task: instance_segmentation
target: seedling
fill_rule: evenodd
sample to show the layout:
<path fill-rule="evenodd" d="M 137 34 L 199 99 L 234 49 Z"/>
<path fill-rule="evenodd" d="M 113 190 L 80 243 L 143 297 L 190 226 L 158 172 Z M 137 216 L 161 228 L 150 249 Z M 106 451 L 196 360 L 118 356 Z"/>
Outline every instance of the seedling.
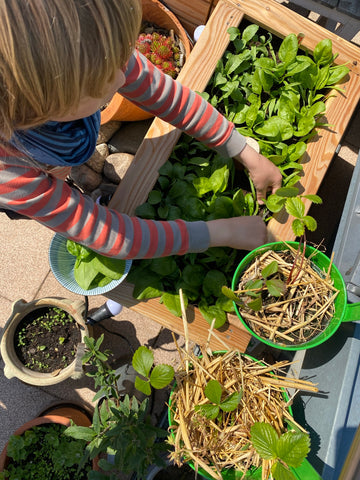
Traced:
<path fill-rule="evenodd" d="M 262 294 L 266 292 L 275 297 L 279 297 L 283 295 L 286 289 L 286 284 L 278 277 L 274 277 L 278 272 L 279 267 L 277 261 L 273 261 L 261 270 L 261 274 L 262 278 L 258 278 L 247 282 L 243 290 L 234 291 L 224 285 L 222 288 L 222 293 L 242 307 L 247 307 L 255 311 L 259 311 L 263 306 Z M 250 302 L 245 300 L 250 297 Z"/>
<path fill-rule="evenodd" d="M 271 424 L 263 422 L 255 422 L 251 428 L 251 441 L 253 446 L 262 459 L 270 462 L 271 466 L 271 472 L 273 480 L 296 480 L 296 478 L 289 468 L 290 467 L 294 468 L 299 467 L 306 457 L 310 450 L 310 440 L 309 435 L 301 432 L 297 432 L 290 430 L 284 433 L 279 436 L 276 430 Z"/>
<path fill-rule="evenodd" d="M 238 406 L 241 400 L 242 395 L 242 391 L 238 392 L 234 392 L 222 399 L 223 395 L 223 389 L 220 383 L 216 380 L 210 380 L 207 384 L 204 390 L 205 395 L 211 403 L 200 405 L 195 405 L 195 411 L 199 411 L 200 413 L 208 418 L 213 420 L 218 417 L 221 409 L 224 412 L 230 412 L 235 410 Z"/>
<path fill-rule="evenodd" d="M 154 356 L 152 351 L 144 346 L 140 346 L 133 355 L 132 363 L 133 367 L 144 379 L 138 376 L 135 378 L 135 388 L 146 395 L 151 395 L 151 387 L 158 389 L 165 388 L 174 379 L 174 370 L 172 366 L 164 364 L 154 366 Z"/>

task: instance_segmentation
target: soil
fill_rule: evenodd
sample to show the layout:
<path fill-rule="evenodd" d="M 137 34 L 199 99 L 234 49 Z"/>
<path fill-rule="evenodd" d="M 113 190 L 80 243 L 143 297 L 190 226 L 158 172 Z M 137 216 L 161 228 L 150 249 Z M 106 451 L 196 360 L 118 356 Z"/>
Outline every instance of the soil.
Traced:
<path fill-rule="evenodd" d="M 14 337 L 14 347 L 19 360 L 28 368 L 34 371 L 45 373 L 52 373 L 64 368 L 73 362 L 76 354 L 77 346 L 81 339 L 80 327 L 71 315 L 64 311 L 56 307 L 42 307 L 26 315 L 17 327 Z"/>

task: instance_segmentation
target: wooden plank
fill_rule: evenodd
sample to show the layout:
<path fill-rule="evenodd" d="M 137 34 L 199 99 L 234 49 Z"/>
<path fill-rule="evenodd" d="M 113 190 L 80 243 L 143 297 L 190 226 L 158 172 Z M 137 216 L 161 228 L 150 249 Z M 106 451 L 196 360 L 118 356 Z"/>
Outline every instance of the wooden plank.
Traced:
<path fill-rule="evenodd" d="M 159 323 L 163 326 L 183 336 L 184 332 L 182 319 L 173 315 L 156 299 L 139 302 L 132 297 L 133 286 L 127 282 L 124 282 L 113 290 L 105 294 L 105 296 Z M 245 351 L 250 340 L 251 336 L 248 332 L 242 325 L 239 319 L 234 315 L 228 315 L 228 322 L 220 329 L 214 332 L 220 340 L 214 337 L 211 338 L 209 346 L 214 350 L 223 349 L 225 345 L 234 348 Z M 188 322 L 189 338 L 200 345 L 206 344 L 208 336 L 209 325 L 202 316 L 197 308 L 190 306 L 187 309 L 187 318 Z"/>
<path fill-rule="evenodd" d="M 214 6 L 216 5 L 217 1 L 205 0 L 180 0 L 164 0 L 163 3 L 172 11 L 173 11 L 189 34 L 192 36 L 194 30 L 198 25 L 202 25 L 206 23 Z"/>

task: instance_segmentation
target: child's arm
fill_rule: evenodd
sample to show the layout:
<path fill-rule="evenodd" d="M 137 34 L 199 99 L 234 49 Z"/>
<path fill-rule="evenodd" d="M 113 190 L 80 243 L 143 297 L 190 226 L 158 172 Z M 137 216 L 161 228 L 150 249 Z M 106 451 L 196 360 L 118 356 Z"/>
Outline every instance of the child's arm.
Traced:
<path fill-rule="evenodd" d="M 92 199 L 69 187 L 65 182 L 45 173 L 41 170 L 28 165 L 20 159 L 11 158 L 0 164 L 0 206 L 32 218 L 53 230 L 102 254 L 119 258 L 148 258 L 204 251 L 211 246 L 230 246 L 241 249 L 250 249 L 266 242 L 266 227 L 259 217 L 242 217 L 233 219 L 215 220 L 210 222 L 160 221 L 146 220 L 125 215 L 97 204 Z"/>
<path fill-rule="evenodd" d="M 136 50 L 128 63 L 125 72 L 126 84 L 118 91 L 123 95 L 138 105 L 197 139 L 206 145 L 216 150 L 224 157 L 231 157 L 243 164 L 248 170 L 257 190 L 258 199 L 261 203 L 269 189 L 273 193 L 281 186 L 282 178 L 280 171 L 273 163 L 250 147 L 246 145 L 246 139 L 238 133 L 233 124 L 222 115 L 199 95 L 163 73 Z"/>

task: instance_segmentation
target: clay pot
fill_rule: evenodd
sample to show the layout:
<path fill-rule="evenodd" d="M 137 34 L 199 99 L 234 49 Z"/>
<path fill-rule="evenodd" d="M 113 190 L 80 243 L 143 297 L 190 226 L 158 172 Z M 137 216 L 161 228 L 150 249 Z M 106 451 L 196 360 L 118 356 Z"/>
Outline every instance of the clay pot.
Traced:
<path fill-rule="evenodd" d="M 166 7 L 157 0 L 142 0 L 143 18 L 146 21 L 157 25 L 168 30 L 174 30 L 175 34 L 180 38 L 184 46 L 186 59 L 190 55 L 191 45 L 186 32 L 174 14 Z M 116 93 L 106 108 L 101 113 L 101 125 L 111 121 L 136 121 L 148 119 L 153 117 L 153 115 L 136 106 L 131 102 L 118 93 Z"/>
<path fill-rule="evenodd" d="M 17 429 L 13 434 L 16 435 L 21 435 L 26 431 L 37 426 L 52 423 L 68 426 L 70 426 L 72 420 L 76 425 L 88 427 L 92 423 L 90 411 L 89 413 L 86 408 L 74 404 L 62 403 L 52 406 L 45 411 L 49 412 L 45 415 L 39 416 L 27 422 Z M 3 472 L 8 466 L 10 459 L 7 455 L 7 443 L 0 455 L 0 472 Z M 93 465 L 94 469 L 98 471 L 97 460 L 95 458 Z"/>
<path fill-rule="evenodd" d="M 15 377 L 27 384 L 39 386 L 53 385 L 61 382 L 69 378 L 78 379 L 83 375 L 81 359 L 84 352 L 84 345 L 83 340 L 85 336 L 89 336 L 89 332 L 88 328 L 85 324 L 84 316 L 86 309 L 85 302 L 79 300 L 73 301 L 66 299 L 54 297 L 47 297 L 30 302 L 20 299 L 13 304 L 11 315 L 7 321 L 4 328 L 1 340 L 0 348 L 1 354 L 5 364 L 4 369 L 4 374 L 9 379 Z M 26 367 L 20 360 L 16 354 L 14 342 L 14 338 L 17 327 L 27 314 L 44 307 L 56 307 L 61 309 L 68 313 L 76 321 L 80 328 L 81 340 L 77 347 L 77 352 L 74 361 L 55 375 L 52 373 L 43 373 L 32 370 Z"/>

